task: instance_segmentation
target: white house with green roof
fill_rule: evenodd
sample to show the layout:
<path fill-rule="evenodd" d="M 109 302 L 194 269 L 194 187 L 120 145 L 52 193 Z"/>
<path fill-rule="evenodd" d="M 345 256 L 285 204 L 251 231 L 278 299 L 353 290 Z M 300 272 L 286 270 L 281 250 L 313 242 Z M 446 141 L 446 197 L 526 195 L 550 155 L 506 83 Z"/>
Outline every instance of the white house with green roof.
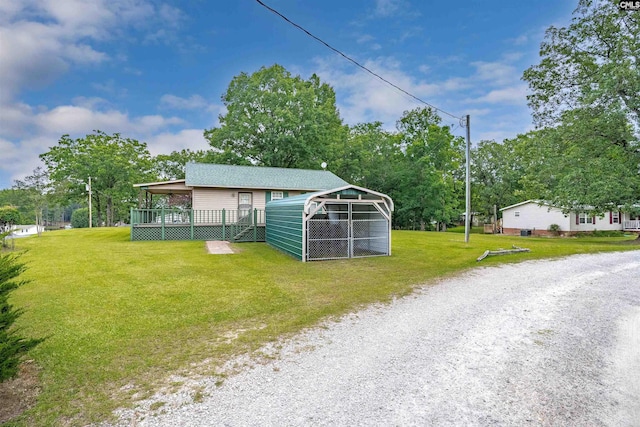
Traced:
<path fill-rule="evenodd" d="M 264 211 L 266 204 L 270 201 L 307 193 L 343 187 L 349 184 L 329 171 L 282 168 L 194 163 L 188 163 L 186 167 L 185 179 L 160 182 L 137 184 L 133 185 L 140 190 L 140 208 L 131 210 L 131 240 L 209 240 L 264 241 Z M 188 207 L 154 209 L 154 199 L 155 195 L 181 195 L 186 197 L 190 202 Z"/>

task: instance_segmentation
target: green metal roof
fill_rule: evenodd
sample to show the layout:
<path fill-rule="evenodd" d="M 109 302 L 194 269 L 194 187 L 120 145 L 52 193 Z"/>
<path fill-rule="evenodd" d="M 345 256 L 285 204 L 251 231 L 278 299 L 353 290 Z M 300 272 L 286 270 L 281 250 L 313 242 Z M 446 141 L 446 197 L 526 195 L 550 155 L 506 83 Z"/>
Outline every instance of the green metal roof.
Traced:
<path fill-rule="evenodd" d="M 300 190 L 311 191 L 324 190 L 341 187 L 349 184 L 329 171 L 249 166 L 240 166 L 197 163 L 187 163 L 186 168 L 186 185 L 190 187 L 254 188 L 277 190 Z"/>
<path fill-rule="evenodd" d="M 268 202 L 266 205 L 266 210 L 276 206 L 294 206 L 301 205 L 305 207 L 316 197 L 330 195 L 356 195 L 360 194 L 365 195 L 375 195 L 386 201 L 390 210 L 393 211 L 394 207 L 393 200 L 385 194 L 353 185 L 348 184 L 340 187 L 313 192 L 285 198 Z"/>

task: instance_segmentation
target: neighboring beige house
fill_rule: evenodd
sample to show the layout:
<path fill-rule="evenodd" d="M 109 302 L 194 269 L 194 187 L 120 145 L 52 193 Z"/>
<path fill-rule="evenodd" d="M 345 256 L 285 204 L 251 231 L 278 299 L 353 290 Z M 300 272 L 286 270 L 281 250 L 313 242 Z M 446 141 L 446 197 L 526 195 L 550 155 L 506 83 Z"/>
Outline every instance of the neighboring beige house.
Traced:
<path fill-rule="evenodd" d="M 618 211 L 607 212 L 603 215 L 595 216 L 588 212 L 574 212 L 564 213 L 561 209 L 541 201 L 529 200 L 500 209 L 502 213 L 502 233 L 516 235 L 527 234 L 529 229 L 532 235 L 550 235 L 549 229 L 552 224 L 558 225 L 560 233 L 564 235 L 601 230 L 640 231 L 640 218 Z"/>

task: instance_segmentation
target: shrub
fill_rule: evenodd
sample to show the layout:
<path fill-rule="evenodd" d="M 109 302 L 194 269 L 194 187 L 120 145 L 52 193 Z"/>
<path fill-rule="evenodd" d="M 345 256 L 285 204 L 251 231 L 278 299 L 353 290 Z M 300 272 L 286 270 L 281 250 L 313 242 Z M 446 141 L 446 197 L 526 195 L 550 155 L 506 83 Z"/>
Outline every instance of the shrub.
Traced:
<path fill-rule="evenodd" d="M 71 218 L 71 224 L 73 228 L 89 228 L 89 212 L 88 208 L 80 208 L 73 211 Z M 93 226 L 95 227 L 97 223 L 97 220 L 95 216 L 93 216 L 92 219 Z"/>
<path fill-rule="evenodd" d="M 42 341 L 41 339 L 26 339 L 18 336 L 19 330 L 11 327 L 18 317 L 22 314 L 22 310 L 14 308 L 8 301 L 9 293 L 27 282 L 23 280 L 15 280 L 26 268 L 24 264 L 18 262 L 18 256 L 8 254 L 6 255 L 0 255 L 0 382 L 13 377 L 17 374 L 21 358 L 23 354 Z"/>
<path fill-rule="evenodd" d="M 557 224 L 551 224 L 548 229 L 549 232 L 556 236 L 560 235 L 561 229 L 559 225 Z"/>
<path fill-rule="evenodd" d="M 11 234 L 9 230 L 11 226 L 19 223 L 21 218 L 19 211 L 15 207 L 9 206 L 0 207 L 0 239 L 2 248 L 7 248 L 8 246 L 6 238 Z M 13 239 L 12 242 L 13 245 Z"/>

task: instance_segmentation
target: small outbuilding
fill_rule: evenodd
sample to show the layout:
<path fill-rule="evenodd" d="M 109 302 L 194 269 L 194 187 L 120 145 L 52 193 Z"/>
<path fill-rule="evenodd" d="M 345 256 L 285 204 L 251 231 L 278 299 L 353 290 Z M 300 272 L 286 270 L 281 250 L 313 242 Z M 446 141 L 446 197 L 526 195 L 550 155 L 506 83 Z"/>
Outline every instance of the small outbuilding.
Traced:
<path fill-rule="evenodd" d="M 353 185 L 349 185 L 333 189 L 304 194 L 268 202 L 266 206 L 266 243 L 302 261 L 339 259 L 376 256 L 387 256 L 391 254 L 391 214 L 394 208 L 392 199 L 387 195 Z"/>

